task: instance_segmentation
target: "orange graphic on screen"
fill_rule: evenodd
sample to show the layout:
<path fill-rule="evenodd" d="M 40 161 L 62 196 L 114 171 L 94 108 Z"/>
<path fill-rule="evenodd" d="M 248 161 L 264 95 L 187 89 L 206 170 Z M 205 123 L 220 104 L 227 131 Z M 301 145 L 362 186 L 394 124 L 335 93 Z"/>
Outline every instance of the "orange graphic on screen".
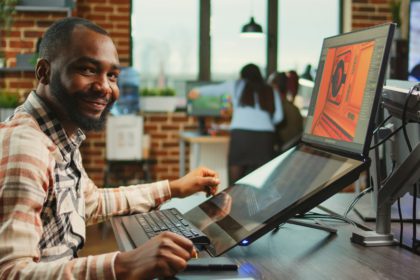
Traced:
<path fill-rule="evenodd" d="M 369 69 L 374 48 L 374 41 L 370 41 L 361 43 L 334 48 L 328 50 L 317 100 L 314 112 L 314 117 L 311 129 L 312 134 L 315 135 L 350 142 L 354 139 L 358 120 L 362 103 Z"/>

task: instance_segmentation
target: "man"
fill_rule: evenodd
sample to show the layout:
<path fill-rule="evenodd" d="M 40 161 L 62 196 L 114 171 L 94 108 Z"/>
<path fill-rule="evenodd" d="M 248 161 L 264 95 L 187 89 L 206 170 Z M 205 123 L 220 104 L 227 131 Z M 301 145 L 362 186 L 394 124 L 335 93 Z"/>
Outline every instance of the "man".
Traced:
<path fill-rule="evenodd" d="M 0 125 L 0 279 L 12 278 L 49 279 L 92 278 L 97 279 L 148 279 L 173 275 L 186 268 L 186 262 L 196 252 L 190 240 L 172 233 L 163 233 L 131 252 L 117 252 L 77 259 L 77 253 L 85 241 L 85 226 L 105 220 L 113 216 L 148 211 L 159 206 L 163 202 L 172 197 L 184 197 L 199 191 L 209 190 L 210 194 L 216 193 L 219 182 L 214 171 L 200 168 L 177 180 L 112 189 L 98 189 L 88 177 L 83 167 L 79 147 L 85 137 L 83 131 L 102 129 L 110 108 L 119 95 L 117 80 L 119 72 L 119 62 L 115 46 L 106 31 L 86 20 L 78 18 L 66 18 L 55 23 L 45 33 L 40 48 L 40 57 L 36 66 L 36 77 L 39 82 L 35 91 L 31 92 L 24 104 L 18 108 L 8 121 Z"/>

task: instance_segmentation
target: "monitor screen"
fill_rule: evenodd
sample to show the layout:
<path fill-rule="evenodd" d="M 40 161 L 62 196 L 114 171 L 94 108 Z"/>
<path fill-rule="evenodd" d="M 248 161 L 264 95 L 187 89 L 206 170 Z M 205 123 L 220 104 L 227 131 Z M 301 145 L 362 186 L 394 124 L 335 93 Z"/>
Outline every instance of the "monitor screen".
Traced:
<path fill-rule="evenodd" d="M 409 43 L 408 72 L 409 76 L 407 80 L 420 82 L 420 0 L 412 0 L 410 7 L 410 16 L 409 39 Z"/>
<path fill-rule="evenodd" d="M 205 95 L 199 95 L 198 98 L 192 99 L 187 99 L 187 111 L 188 115 L 200 117 L 215 117 L 222 116 L 223 111 L 229 108 L 230 101 L 228 95 L 211 95 L 213 96 Z M 187 96 L 190 91 L 201 86 L 216 84 L 218 84 L 221 82 L 209 81 L 189 81 L 186 85 L 186 92 Z"/>
<path fill-rule="evenodd" d="M 373 122 L 377 106 L 382 89 L 389 51 L 395 26 L 391 23 L 324 39 L 318 68 L 303 135 L 302 140 L 338 152 L 366 155 L 370 144 Z"/>

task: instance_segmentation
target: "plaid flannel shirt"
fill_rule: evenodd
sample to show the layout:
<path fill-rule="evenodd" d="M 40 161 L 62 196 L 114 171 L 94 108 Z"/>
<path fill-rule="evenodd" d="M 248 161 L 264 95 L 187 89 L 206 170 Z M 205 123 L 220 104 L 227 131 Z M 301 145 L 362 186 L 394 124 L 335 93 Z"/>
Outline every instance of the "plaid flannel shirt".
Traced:
<path fill-rule="evenodd" d="M 57 118 L 36 93 L 32 92 L 23 105 L 19 107 L 8 121 L 0 124 L 0 279 L 12 278 L 27 279 L 111 279 L 115 278 L 114 263 L 117 252 L 81 258 L 77 258 L 77 253 L 85 242 L 85 225 L 101 222 L 113 216 L 146 211 L 157 207 L 164 201 L 170 198 L 170 191 L 168 181 L 110 189 L 99 189 L 88 177 L 83 167 L 79 147 L 85 137 L 81 129 L 70 139 Z"/>

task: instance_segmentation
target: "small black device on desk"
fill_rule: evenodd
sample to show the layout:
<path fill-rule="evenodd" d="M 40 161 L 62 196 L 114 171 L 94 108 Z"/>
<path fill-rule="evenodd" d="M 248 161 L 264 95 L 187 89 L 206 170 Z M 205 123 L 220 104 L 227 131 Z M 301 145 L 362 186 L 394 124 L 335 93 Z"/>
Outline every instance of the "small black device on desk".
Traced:
<path fill-rule="evenodd" d="M 188 261 L 187 267 L 185 271 L 234 271 L 238 270 L 238 264 L 235 263 L 232 259 L 225 257 L 216 257 L 212 258 L 211 257 L 207 258 L 202 258 L 192 259 Z"/>

